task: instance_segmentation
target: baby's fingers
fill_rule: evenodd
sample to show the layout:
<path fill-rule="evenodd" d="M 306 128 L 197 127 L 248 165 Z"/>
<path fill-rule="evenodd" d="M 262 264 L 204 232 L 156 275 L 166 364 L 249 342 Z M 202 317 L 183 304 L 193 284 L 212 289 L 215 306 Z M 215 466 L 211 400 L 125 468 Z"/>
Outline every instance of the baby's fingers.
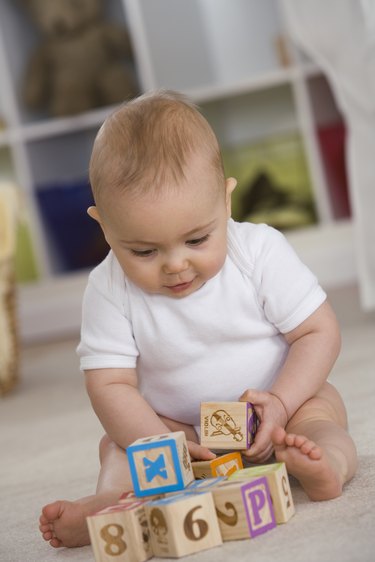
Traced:
<path fill-rule="evenodd" d="M 216 455 L 206 447 L 204 447 L 192 441 L 188 441 L 188 447 L 190 455 L 191 456 L 193 460 L 211 460 L 217 457 L 216 456 Z"/>
<path fill-rule="evenodd" d="M 238 401 L 246 401 L 251 403 L 255 406 L 264 407 L 269 401 L 269 396 L 267 392 L 255 390 L 256 389 L 247 389 L 241 396 Z"/>
<path fill-rule="evenodd" d="M 270 437 L 270 429 L 266 423 L 262 423 L 259 427 L 256 434 L 255 439 L 251 446 L 249 450 L 246 451 L 246 456 L 250 461 L 254 460 L 258 462 L 266 456 L 267 459 L 272 453 L 273 448 L 272 443 Z"/>
<path fill-rule="evenodd" d="M 268 447 L 257 454 L 252 454 L 251 449 L 244 452 L 243 451 L 243 456 L 247 461 L 251 463 L 264 464 L 272 455 L 274 451 L 273 445 L 269 443 Z"/>

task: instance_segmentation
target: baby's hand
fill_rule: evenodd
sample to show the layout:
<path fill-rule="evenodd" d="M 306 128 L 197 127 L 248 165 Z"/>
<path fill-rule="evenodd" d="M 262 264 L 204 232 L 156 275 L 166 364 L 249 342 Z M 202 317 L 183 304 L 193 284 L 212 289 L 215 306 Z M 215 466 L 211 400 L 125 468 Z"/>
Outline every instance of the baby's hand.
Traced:
<path fill-rule="evenodd" d="M 206 447 L 201 446 L 197 443 L 188 440 L 187 443 L 190 455 L 193 461 L 196 460 L 211 460 L 217 457 L 216 456 L 216 455 Z"/>
<path fill-rule="evenodd" d="M 254 407 L 260 423 L 253 443 L 250 448 L 242 453 L 249 462 L 263 463 L 270 457 L 273 452 L 273 445 L 271 439 L 271 433 L 275 427 L 280 426 L 284 428 L 288 420 L 284 406 L 279 398 L 271 393 L 249 389 L 245 391 L 239 400 L 252 403 Z"/>

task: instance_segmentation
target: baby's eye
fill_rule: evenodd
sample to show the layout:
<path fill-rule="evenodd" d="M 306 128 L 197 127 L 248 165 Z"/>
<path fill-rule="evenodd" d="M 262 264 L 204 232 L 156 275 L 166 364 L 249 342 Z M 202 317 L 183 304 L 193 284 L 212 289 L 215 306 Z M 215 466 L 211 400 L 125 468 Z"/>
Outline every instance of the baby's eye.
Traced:
<path fill-rule="evenodd" d="M 196 246 L 201 244 L 208 240 L 209 236 L 208 234 L 202 237 L 190 240 L 187 241 L 187 244 L 192 246 Z"/>
<path fill-rule="evenodd" d="M 154 254 L 155 250 L 151 249 L 147 250 L 138 250 L 132 249 L 131 252 L 134 255 L 140 257 L 148 257 Z"/>

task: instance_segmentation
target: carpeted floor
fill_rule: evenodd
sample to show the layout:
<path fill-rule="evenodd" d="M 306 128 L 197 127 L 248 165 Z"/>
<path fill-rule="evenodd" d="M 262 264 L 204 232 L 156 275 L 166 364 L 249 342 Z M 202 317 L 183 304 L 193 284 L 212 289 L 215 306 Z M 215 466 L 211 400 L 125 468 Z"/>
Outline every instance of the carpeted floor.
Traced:
<path fill-rule="evenodd" d="M 38 520 L 41 505 L 58 498 L 73 499 L 93 492 L 98 469 L 97 444 L 102 431 L 87 399 L 74 350 L 76 341 L 70 340 L 22 350 L 22 378 L 18 389 L 10 396 L 0 401 L 0 562 L 57 562 L 63 560 L 78 562 L 93 561 L 91 548 L 53 550 L 39 537 Z M 228 560 L 266 562 L 369 562 L 375 559 L 375 315 L 360 313 L 356 289 L 348 288 L 332 292 L 331 300 L 338 314 L 343 330 L 343 351 L 330 379 L 341 392 L 347 404 L 352 435 L 357 443 L 359 458 L 359 471 L 340 498 L 329 502 L 311 503 L 296 483 L 291 484 L 297 512 L 287 524 L 253 540 L 227 542 L 221 547 L 199 553 L 184 559 L 199 562 L 223 562 Z"/>

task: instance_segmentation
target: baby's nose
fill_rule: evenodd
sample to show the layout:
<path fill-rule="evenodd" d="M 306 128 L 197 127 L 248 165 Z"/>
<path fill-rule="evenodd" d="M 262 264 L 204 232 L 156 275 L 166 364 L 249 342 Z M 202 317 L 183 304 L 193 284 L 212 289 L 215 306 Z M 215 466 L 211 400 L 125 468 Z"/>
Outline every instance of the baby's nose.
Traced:
<path fill-rule="evenodd" d="M 165 273 L 170 274 L 176 274 L 180 273 L 184 271 L 188 268 L 188 261 L 186 255 L 182 252 L 175 252 L 168 254 L 165 260 L 164 266 L 163 268 Z"/>

